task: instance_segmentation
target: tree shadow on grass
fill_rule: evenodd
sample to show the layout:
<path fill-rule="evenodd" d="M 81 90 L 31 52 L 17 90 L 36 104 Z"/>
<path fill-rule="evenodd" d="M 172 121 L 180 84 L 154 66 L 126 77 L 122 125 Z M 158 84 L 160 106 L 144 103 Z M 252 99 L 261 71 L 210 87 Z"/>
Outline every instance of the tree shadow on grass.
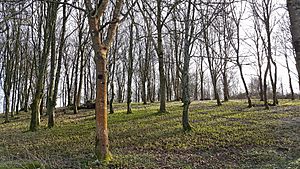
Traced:
<path fill-rule="evenodd" d="M 147 113 L 145 116 L 145 113 L 141 113 L 135 112 L 131 114 L 114 114 L 110 115 L 112 119 L 114 122 L 115 123 L 122 123 L 130 121 L 134 121 L 139 120 L 146 119 L 157 116 L 158 115 L 157 112 L 153 112 Z"/>

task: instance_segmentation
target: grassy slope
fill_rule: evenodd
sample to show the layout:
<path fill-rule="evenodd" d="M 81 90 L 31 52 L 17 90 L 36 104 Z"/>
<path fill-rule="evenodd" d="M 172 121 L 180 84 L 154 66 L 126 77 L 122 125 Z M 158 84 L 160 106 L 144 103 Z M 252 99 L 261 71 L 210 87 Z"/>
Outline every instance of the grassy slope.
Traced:
<path fill-rule="evenodd" d="M 190 107 L 190 121 L 193 128 L 192 132 L 184 133 L 181 129 L 181 103 L 177 102 L 168 103 L 168 114 L 162 115 L 157 114 L 158 103 L 145 105 L 139 104 L 133 104 L 133 114 L 126 115 L 126 104 L 115 104 L 116 113 L 109 116 L 110 142 L 114 160 L 109 167 L 116 168 L 289 168 L 300 168 L 300 101 L 293 101 L 281 100 L 279 106 L 267 111 L 262 107 L 246 108 L 246 103 L 239 101 L 231 101 L 218 108 L 213 101 L 193 102 Z M 93 151 L 95 123 L 93 111 L 82 111 L 74 116 L 71 111 L 66 114 L 57 114 L 56 128 L 50 129 L 46 128 L 47 117 L 42 117 L 42 128 L 36 132 L 28 132 L 29 118 L 29 113 L 22 113 L 8 124 L 3 124 L 4 119 L 0 118 L 0 168 L 23 167 L 33 161 L 46 165 L 52 168 L 96 168 L 94 164 Z"/>

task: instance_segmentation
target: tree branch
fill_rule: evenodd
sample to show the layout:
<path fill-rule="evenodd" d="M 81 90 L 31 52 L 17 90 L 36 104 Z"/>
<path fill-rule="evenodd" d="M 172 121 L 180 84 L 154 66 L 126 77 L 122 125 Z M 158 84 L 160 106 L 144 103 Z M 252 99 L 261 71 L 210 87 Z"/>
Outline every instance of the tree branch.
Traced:
<path fill-rule="evenodd" d="M 113 23 L 109 24 L 109 25 L 106 38 L 104 42 L 103 42 L 106 48 L 110 47 L 111 44 L 113 40 L 114 35 L 116 34 L 116 30 L 119 22 L 120 22 L 120 15 L 123 2 L 123 0 L 117 0 L 115 9 L 114 9 L 112 21 L 111 22 Z"/>

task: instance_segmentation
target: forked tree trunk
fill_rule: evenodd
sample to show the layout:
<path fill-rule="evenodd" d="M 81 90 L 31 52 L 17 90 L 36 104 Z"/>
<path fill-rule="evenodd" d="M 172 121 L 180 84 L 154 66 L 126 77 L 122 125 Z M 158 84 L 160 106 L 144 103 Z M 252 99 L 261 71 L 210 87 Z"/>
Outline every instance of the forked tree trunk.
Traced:
<path fill-rule="evenodd" d="M 111 159 L 111 154 L 109 151 L 108 133 L 107 120 L 107 72 L 106 68 L 107 62 L 107 53 L 111 45 L 112 41 L 115 36 L 119 20 L 119 16 L 121 12 L 121 8 L 124 0 L 117 0 L 114 7 L 112 20 L 109 25 L 107 31 L 107 35 L 104 41 L 102 41 L 100 29 L 101 24 L 100 19 L 106 10 L 109 2 L 109 0 L 102 0 L 94 6 L 98 9 L 93 9 L 93 6 L 90 0 L 85 0 L 85 4 L 88 12 L 88 20 L 93 46 L 95 57 L 94 59 L 96 63 L 96 100 L 95 104 L 96 106 L 95 110 L 96 116 L 96 134 L 95 153 L 98 160 L 103 163 L 108 163 Z M 91 12 L 95 10 L 97 12 Z"/>

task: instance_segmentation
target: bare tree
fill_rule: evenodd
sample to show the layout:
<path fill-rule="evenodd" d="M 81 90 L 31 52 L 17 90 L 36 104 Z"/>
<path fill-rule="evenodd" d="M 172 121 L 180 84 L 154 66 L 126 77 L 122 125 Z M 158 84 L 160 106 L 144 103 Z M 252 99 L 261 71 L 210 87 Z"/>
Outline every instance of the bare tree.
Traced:
<path fill-rule="evenodd" d="M 5 123 L 9 122 L 10 101 L 10 100 L 12 84 L 12 80 L 13 68 L 14 60 L 12 59 L 13 55 L 12 56 L 12 51 L 10 51 L 11 45 L 9 42 L 10 38 L 10 31 L 9 26 L 10 25 L 6 24 L 6 39 L 7 41 L 5 45 L 4 52 L 4 56 L 2 64 L 2 69 L 4 69 L 5 70 L 1 70 L 4 72 L 2 76 L 4 76 L 4 93 L 5 101 L 4 99 L 5 117 Z"/>
<path fill-rule="evenodd" d="M 238 13 L 236 8 L 237 8 L 233 3 L 231 6 L 232 16 L 232 20 L 235 26 L 236 34 L 236 42 L 234 43 L 232 38 L 231 40 L 231 44 L 233 47 L 236 54 L 236 63 L 239 69 L 239 71 L 244 87 L 246 95 L 248 102 L 248 106 L 249 108 L 252 107 L 252 103 L 251 99 L 247 85 L 243 72 L 243 68 L 242 64 L 240 60 L 241 56 L 240 55 L 240 44 L 241 46 L 240 38 L 241 40 L 240 33 L 240 26 L 243 14 L 244 14 L 246 8 L 242 1 L 241 2 L 239 5 L 240 6 L 239 13 Z"/>
<path fill-rule="evenodd" d="M 191 130 L 191 127 L 189 123 L 189 118 L 188 114 L 189 112 L 189 106 L 191 102 L 190 100 L 189 87 L 189 70 L 191 54 L 191 45 L 192 38 L 191 38 L 194 33 L 194 26 L 193 22 L 195 17 L 195 10 L 194 6 L 192 9 L 192 2 L 193 1 L 189 0 L 186 5 L 187 5 L 186 13 L 184 19 L 184 25 L 185 23 L 184 32 L 184 64 L 181 74 L 182 72 L 182 96 L 183 108 L 182 121 L 183 129 L 186 131 Z"/>
<path fill-rule="evenodd" d="M 96 116 L 96 136 L 95 153 L 98 160 L 104 163 L 108 163 L 111 159 L 111 155 L 109 151 L 108 133 L 107 120 L 107 72 L 106 68 L 107 62 L 107 53 L 110 47 L 116 33 L 117 27 L 120 20 L 119 18 L 121 11 L 123 0 L 117 0 L 114 7 L 112 19 L 108 23 L 107 33 L 105 37 L 102 37 L 103 30 L 101 30 L 106 28 L 106 24 L 101 22 L 102 15 L 107 11 L 109 0 L 103 0 L 97 3 L 93 3 L 89 0 L 85 0 L 85 5 L 87 9 L 88 17 L 88 21 L 92 39 L 95 58 L 97 78 L 96 87 L 96 110 L 95 108 Z"/>
<path fill-rule="evenodd" d="M 277 105 L 278 104 L 277 93 L 277 65 L 274 59 L 274 57 L 272 53 L 272 46 L 271 35 L 273 31 L 274 26 L 271 21 L 272 13 L 273 13 L 275 9 L 275 5 L 273 1 L 271 0 L 262 0 L 261 3 L 257 3 L 254 1 L 250 2 L 253 8 L 254 15 L 261 20 L 263 24 L 265 29 L 266 39 L 262 37 L 261 37 L 266 54 L 267 61 L 267 65 L 264 74 L 264 100 L 265 108 L 269 110 L 269 106 L 267 92 L 267 76 L 269 75 L 272 87 L 273 101 L 273 105 Z M 272 72 L 272 64 L 274 67 L 274 75 Z"/>
<path fill-rule="evenodd" d="M 163 46 L 162 31 L 163 27 L 162 8 L 162 1 L 160 0 L 155 1 L 157 2 L 156 24 L 157 30 L 157 36 L 156 51 L 158 56 L 159 64 L 159 68 L 160 86 L 159 90 L 160 96 L 160 107 L 159 112 L 161 113 L 165 113 L 166 111 L 166 96 L 165 98 L 166 90 L 166 80 L 164 68 L 164 55 Z"/>
<path fill-rule="evenodd" d="M 152 44 L 154 45 L 156 53 L 158 57 L 159 69 L 159 80 L 160 78 L 159 97 L 160 104 L 159 113 L 163 113 L 167 112 L 166 107 L 166 81 L 165 66 L 164 62 L 165 62 L 164 54 L 163 33 L 163 29 L 166 21 L 169 16 L 172 12 L 175 7 L 182 1 L 178 0 L 177 0 L 171 4 L 168 11 L 166 11 L 166 15 L 162 15 L 164 14 L 163 5 L 163 1 L 161 0 L 156 0 L 156 9 L 155 14 L 153 10 L 155 10 L 154 9 L 149 2 L 145 1 L 143 1 L 143 8 L 139 7 L 145 21 L 146 22 L 148 22 L 146 18 L 149 17 L 151 18 L 154 15 L 156 20 L 152 19 L 152 23 L 155 25 L 156 29 L 156 38 L 152 37 L 151 36 Z M 153 14 L 151 14 L 148 9 L 149 7 L 152 11 Z M 150 24 L 147 25 L 150 26 Z"/>
<path fill-rule="evenodd" d="M 60 38 L 59 43 L 58 54 L 58 58 L 56 57 L 55 48 L 56 48 L 55 43 L 55 39 L 53 39 L 52 43 L 51 54 L 51 58 L 50 79 L 50 85 L 48 91 L 47 105 L 48 123 L 48 127 L 50 128 L 54 126 L 54 121 L 55 113 L 54 111 L 57 101 L 58 90 L 60 78 L 62 63 L 62 59 L 64 54 L 63 51 L 65 43 L 66 37 L 65 38 L 66 29 L 66 25 L 68 17 L 66 4 L 63 5 L 62 24 Z M 67 0 L 63 1 L 66 2 L 66 1 Z M 57 64 L 56 62 L 57 59 Z"/>
<path fill-rule="evenodd" d="M 45 6 L 47 7 L 46 24 L 44 32 L 44 39 L 43 45 L 44 43 L 43 49 L 38 58 L 36 62 L 36 74 L 37 76 L 35 84 L 36 84 L 35 88 L 35 92 L 32 105 L 31 104 L 32 111 L 31 116 L 30 129 L 31 131 L 35 131 L 39 125 L 40 121 L 40 113 L 41 115 L 40 109 L 42 101 L 45 80 L 46 70 L 47 61 L 50 51 L 51 42 L 54 40 L 56 20 L 58 7 L 58 4 L 53 2 L 47 2 L 47 5 L 42 2 L 40 5 L 40 10 L 43 11 Z M 40 22 L 38 27 L 39 27 L 40 31 L 41 29 L 42 22 Z M 42 21 L 42 15 L 39 20 Z"/>
<path fill-rule="evenodd" d="M 218 85 L 217 85 L 220 69 L 221 69 L 220 64 L 221 61 L 219 57 L 218 59 L 214 50 L 211 46 L 213 44 L 209 39 L 209 29 L 206 29 L 203 35 L 205 47 L 206 52 L 206 56 L 207 58 L 212 81 L 214 93 L 214 99 L 218 100 L 217 101 L 217 105 L 220 106 L 223 104 L 221 103 L 218 91 Z M 205 17 L 205 23 L 209 23 L 209 20 L 207 14 Z"/>
<path fill-rule="evenodd" d="M 284 55 L 286 63 L 286 67 L 288 75 L 289 86 L 290 90 L 291 98 L 293 100 L 295 99 L 295 95 L 292 82 L 292 75 L 291 77 L 292 72 L 289 61 L 290 61 L 290 57 L 289 56 L 291 52 L 293 56 L 295 53 L 293 49 L 292 39 L 289 26 L 289 19 L 286 17 L 284 17 L 280 23 L 280 28 L 277 33 L 280 45 L 281 50 L 280 53 Z M 283 91 L 283 88 L 282 89 Z"/>

